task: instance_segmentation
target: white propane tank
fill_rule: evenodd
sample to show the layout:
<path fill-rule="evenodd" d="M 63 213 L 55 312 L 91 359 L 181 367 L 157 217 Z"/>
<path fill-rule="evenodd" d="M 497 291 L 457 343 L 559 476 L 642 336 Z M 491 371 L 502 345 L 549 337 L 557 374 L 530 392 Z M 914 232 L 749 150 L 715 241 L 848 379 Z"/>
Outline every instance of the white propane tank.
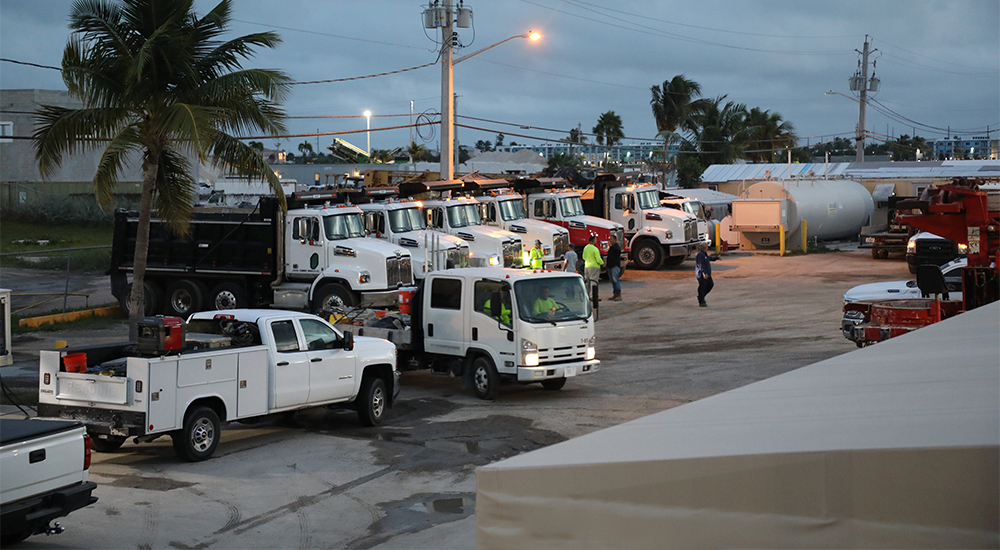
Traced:
<path fill-rule="evenodd" d="M 832 240 L 857 236 L 861 228 L 869 223 L 874 211 L 874 203 L 871 195 L 863 185 L 850 180 L 803 179 L 787 181 L 764 181 L 751 185 L 735 202 L 755 202 L 782 201 L 783 219 L 775 219 L 774 227 L 783 222 L 786 230 L 785 239 L 787 248 L 800 248 L 802 244 L 802 220 L 807 222 L 806 239 Z M 773 229 L 766 230 L 762 223 L 761 231 L 741 229 L 743 236 L 757 248 L 774 248 L 779 242 Z M 734 203 L 734 216 L 738 218 L 738 208 Z"/>

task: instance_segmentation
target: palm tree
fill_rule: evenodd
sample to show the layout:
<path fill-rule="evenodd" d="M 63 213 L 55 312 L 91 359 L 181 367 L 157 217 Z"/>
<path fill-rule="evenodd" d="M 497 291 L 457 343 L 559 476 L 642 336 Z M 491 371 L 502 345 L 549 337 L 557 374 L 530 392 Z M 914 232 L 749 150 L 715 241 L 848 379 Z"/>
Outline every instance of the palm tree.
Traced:
<path fill-rule="evenodd" d="M 745 104 L 737 104 L 730 101 L 721 105 L 727 96 L 723 95 L 702 105 L 693 117 L 698 126 L 696 139 L 698 151 L 709 153 L 702 158 L 706 164 L 728 164 L 738 159 L 745 158 L 745 148 L 753 132 L 746 122 L 748 114 Z"/>
<path fill-rule="evenodd" d="M 757 162 L 767 162 L 774 160 L 776 152 L 784 148 L 794 148 L 797 144 L 797 140 L 792 123 L 783 120 L 780 114 L 754 107 L 747 112 L 746 122 L 750 135 L 748 145 L 747 157 Z"/>
<path fill-rule="evenodd" d="M 304 141 L 298 145 L 298 149 L 303 156 L 313 156 L 314 152 L 312 145 L 308 141 Z"/>
<path fill-rule="evenodd" d="M 593 127 L 592 131 L 596 136 L 596 140 L 598 144 L 602 145 L 606 144 L 608 147 L 612 147 L 624 137 L 621 118 L 612 111 L 609 111 L 600 115 L 598 119 L 597 125 Z"/>
<path fill-rule="evenodd" d="M 411 144 L 407 148 L 407 153 L 411 160 L 411 162 L 417 160 L 415 161 L 423 160 L 427 154 L 427 150 L 425 146 L 421 144 L 411 141 Z"/>
<path fill-rule="evenodd" d="M 670 80 L 665 81 L 660 85 L 651 86 L 651 100 L 650 104 L 659 135 L 664 138 L 664 159 L 668 159 L 667 150 L 669 143 L 679 143 L 681 139 L 677 132 L 678 128 L 692 133 L 698 128 L 692 116 L 706 106 L 706 100 L 701 98 L 701 85 L 681 75 L 677 75 Z M 665 182 L 667 169 L 672 168 L 671 163 L 666 162 L 664 173 Z"/>
<path fill-rule="evenodd" d="M 288 89 L 289 78 L 279 71 L 241 68 L 241 61 L 250 56 L 255 47 L 273 47 L 281 40 L 272 32 L 256 33 L 227 41 L 218 40 L 231 18 L 232 0 L 223 0 L 201 19 L 193 11 L 193 0 L 158 1 L 154 0 L 78 0 L 73 4 L 70 20 L 71 35 L 64 52 L 61 75 L 70 92 L 84 101 L 81 110 L 44 105 L 37 114 L 38 125 L 33 137 L 40 173 L 50 176 L 66 155 L 105 146 L 93 181 L 97 202 L 106 210 L 114 205 L 113 189 L 132 153 L 141 154 L 143 178 L 133 268 L 133 282 L 129 300 L 130 338 L 136 337 L 137 323 L 144 313 L 144 287 L 151 212 L 155 202 L 159 215 L 175 233 L 186 234 L 193 208 L 191 198 L 196 186 L 186 154 L 270 184 L 284 206 L 284 197 L 277 177 L 258 152 L 228 132 L 260 131 L 266 134 L 284 133 L 283 112 L 278 105 Z"/>
<path fill-rule="evenodd" d="M 250 147 L 254 150 L 258 152 L 262 152 L 264 148 L 264 146 L 262 142 L 258 141 L 248 141 L 246 145 Z"/>
<path fill-rule="evenodd" d="M 370 158 L 372 162 L 379 163 L 387 163 L 391 162 L 394 158 L 392 150 L 384 149 L 373 149 L 370 153 Z"/>

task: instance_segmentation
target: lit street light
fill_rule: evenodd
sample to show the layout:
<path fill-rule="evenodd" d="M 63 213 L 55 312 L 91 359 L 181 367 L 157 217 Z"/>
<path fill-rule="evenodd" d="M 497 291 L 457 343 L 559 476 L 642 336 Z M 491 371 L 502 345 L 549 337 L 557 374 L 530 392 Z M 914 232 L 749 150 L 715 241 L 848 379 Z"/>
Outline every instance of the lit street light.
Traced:
<path fill-rule="evenodd" d="M 536 41 L 540 39 L 541 35 L 535 32 L 512 36 L 497 43 L 454 60 L 453 9 L 451 0 L 443 0 L 441 8 L 444 12 L 442 31 L 442 75 L 441 98 L 441 130 L 440 179 L 445 180 L 453 179 L 455 162 L 454 123 L 454 65 L 516 38 L 522 38 Z"/>
<path fill-rule="evenodd" d="M 366 118 L 366 135 L 367 145 L 366 150 L 370 158 L 371 149 L 370 146 L 370 124 L 371 112 L 367 110 L 363 113 Z"/>

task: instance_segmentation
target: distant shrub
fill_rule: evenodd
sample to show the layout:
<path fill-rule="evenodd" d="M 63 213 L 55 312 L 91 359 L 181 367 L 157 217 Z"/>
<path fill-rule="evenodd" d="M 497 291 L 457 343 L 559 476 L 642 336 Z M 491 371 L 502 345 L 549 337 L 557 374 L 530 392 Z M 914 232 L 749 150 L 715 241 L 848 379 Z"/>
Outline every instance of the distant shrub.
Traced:
<path fill-rule="evenodd" d="M 110 226 L 113 222 L 113 211 L 105 212 L 101 210 L 93 196 L 83 195 L 71 195 L 46 197 L 26 203 L 13 205 L 4 209 L 3 214 L 11 219 L 28 223 L 70 223 L 83 226 Z M 136 200 L 118 198 L 116 208 L 138 209 L 138 204 Z"/>

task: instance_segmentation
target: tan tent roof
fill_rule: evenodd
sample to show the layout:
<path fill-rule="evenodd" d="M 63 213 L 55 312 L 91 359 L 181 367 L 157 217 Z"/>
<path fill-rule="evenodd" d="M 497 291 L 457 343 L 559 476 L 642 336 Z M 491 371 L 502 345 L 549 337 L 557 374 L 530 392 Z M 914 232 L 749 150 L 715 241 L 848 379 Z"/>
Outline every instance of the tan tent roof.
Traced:
<path fill-rule="evenodd" d="M 859 547 L 997 547 L 1000 543 L 1000 364 L 1000 303 L 994 303 L 916 332 L 731 391 L 477 469 L 477 540 L 480 548 L 598 548 L 615 547 L 698 548 L 743 547 L 808 548 Z"/>

